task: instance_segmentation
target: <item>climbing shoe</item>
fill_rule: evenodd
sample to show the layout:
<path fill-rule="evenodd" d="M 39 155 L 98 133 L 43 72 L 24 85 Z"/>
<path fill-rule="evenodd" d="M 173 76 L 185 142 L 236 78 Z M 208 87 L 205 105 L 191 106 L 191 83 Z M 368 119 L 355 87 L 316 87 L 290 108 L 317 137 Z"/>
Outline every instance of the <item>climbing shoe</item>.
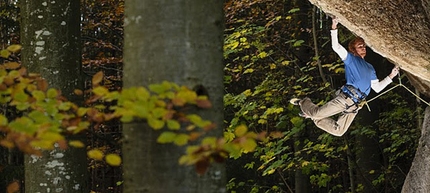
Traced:
<path fill-rule="evenodd" d="M 290 101 L 291 104 L 296 105 L 300 105 L 300 103 L 301 99 L 297 98 L 292 98 Z"/>

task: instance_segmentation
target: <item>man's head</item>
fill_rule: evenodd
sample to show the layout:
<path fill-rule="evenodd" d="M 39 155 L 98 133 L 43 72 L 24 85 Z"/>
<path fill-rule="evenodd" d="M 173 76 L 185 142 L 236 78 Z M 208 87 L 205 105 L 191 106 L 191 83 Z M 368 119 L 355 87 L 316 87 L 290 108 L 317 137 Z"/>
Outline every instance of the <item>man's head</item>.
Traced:
<path fill-rule="evenodd" d="M 359 56 L 363 58 L 365 57 L 366 53 L 366 45 L 363 39 L 359 37 L 357 37 L 351 41 L 348 46 L 349 51 L 353 53 L 354 55 Z"/>

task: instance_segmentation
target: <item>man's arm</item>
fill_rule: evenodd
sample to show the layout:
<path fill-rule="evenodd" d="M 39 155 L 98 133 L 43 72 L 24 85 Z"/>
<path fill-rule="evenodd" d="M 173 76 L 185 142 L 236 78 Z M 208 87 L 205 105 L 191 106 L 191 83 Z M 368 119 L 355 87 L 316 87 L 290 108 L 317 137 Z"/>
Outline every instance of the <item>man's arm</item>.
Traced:
<path fill-rule="evenodd" d="M 331 38 L 332 48 L 339 56 L 342 60 L 346 60 L 347 56 L 347 50 L 339 43 L 338 38 L 337 28 L 338 20 L 335 18 L 332 19 L 332 23 Z"/>
<path fill-rule="evenodd" d="M 399 66 L 398 68 L 397 66 L 393 68 L 391 73 L 385 78 L 381 81 L 378 80 L 380 79 L 372 80 L 371 83 L 371 88 L 377 93 L 378 93 L 391 83 L 393 78 L 398 75 Z"/>

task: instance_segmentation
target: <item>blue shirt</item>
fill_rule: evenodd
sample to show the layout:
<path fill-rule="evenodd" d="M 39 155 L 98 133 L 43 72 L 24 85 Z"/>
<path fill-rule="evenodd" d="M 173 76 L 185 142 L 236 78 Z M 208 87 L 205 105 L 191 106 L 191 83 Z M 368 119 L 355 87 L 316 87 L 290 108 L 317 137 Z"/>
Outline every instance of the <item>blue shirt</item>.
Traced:
<path fill-rule="evenodd" d="M 345 60 L 344 59 L 345 69 L 346 84 L 349 85 L 354 86 L 354 87 L 359 89 L 359 90 L 367 95 L 370 93 L 371 87 L 371 80 L 375 80 L 377 79 L 376 72 L 372 65 L 367 62 L 362 58 L 360 56 L 356 56 L 349 52 Z"/>

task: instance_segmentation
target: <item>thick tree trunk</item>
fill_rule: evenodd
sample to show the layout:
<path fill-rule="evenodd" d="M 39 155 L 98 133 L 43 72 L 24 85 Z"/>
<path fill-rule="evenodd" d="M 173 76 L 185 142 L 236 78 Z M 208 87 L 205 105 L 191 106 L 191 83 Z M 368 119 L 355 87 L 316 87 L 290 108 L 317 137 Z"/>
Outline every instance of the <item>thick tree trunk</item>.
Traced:
<path fill-rule="evenodd" d="M 430 165 L 427 163 L 430 163 L 430 148 L 428 143 L 430 140 L 430 107 L 426 107 L 425 114 L 421 135 L 416 153 L 410 170 L 406 178 L 402 189 L 402 193 L 426 193 L 430 192 Z"/>
<path fill-rule="evenodd" d="M 195 0 L 191 1 L 181 0 L 174 1 L 158 0 L 126 0 L 126 5 L 124 61 L 124 87 L 145 86 L 155 83 L 160 83 L 165 80 L 193 88 L 199 85 L 206 89 L 213 104 L 213 109 L 196 112 L 203 117 L 216 123 L 218 127 L 213 135 L 222 136 L 223 126 L 223 67 L 222 63 L 223 29 L 223 1 L 215 0 Z M 159 192 L 194 193 L 207 192 L 225 192 L 225 170 L 223 164 L 215 165 L 204 175 L 199 176 L 193 167 L 179 166 L 178 162 L 179 156 L 185 152 L 185 148 L 172 145 L 165 145 L 156 143 L 159 132 L 154 131 L 144 123 L 125 124 L 123 130 L 124 140 L 123 147 L 124 169 L 124 193 Z"/>
<path fill-rule="evenodd" d="M 430 90 L 428 89 L 430 85 L 430 45 L 430 24 L 428 15 L 429 7 L 429 0 L 369 0 L 365 1 L 357 0 L 308 0 L 312 3 L 319 7 L 325 12 L 333 15 L 340 19 L 341 24 L 357 35 L 362 37 L 373 50 L 411 74 L 418 79 L 411 83 L 424 94 L 430 97 Z"/>
<path fill-rule="evenodd" d="M 82 102 L 82 98 L 72 98 L 73 89 L 82 89 L 81 72 L 80 35 L 80 12 L 79 1 L 70 0 L 54 1 L 32 0 L 24 0 L 20 2 L 21 4 L 21 16 L 22 20 L 21 41 L 23 46 L 22 55 L 22 63 L 33 73 L 38 73 L 48 81 L 51 87 L 56 88 L 61 90 L 63 95 L 73 102 Z M 89 192 L 88 188 L 86 148 L 78 149 L 70 148 L 65 151 L 57 149 L 49 152 L 44 152 L 43 157 L 26 156 L 25 161 L 25 186 L 26 192 Z"/>

